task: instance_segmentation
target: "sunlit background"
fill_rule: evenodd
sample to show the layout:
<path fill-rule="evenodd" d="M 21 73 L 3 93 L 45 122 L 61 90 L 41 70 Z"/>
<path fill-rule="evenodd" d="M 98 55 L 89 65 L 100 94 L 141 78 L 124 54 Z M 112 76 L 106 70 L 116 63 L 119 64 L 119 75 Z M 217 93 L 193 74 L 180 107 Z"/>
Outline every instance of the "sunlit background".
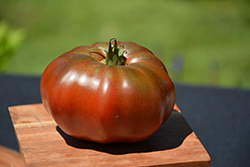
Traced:
<path fill-rule="evenodd" d="M 240 88 L 250 88 L 250 10 L 250 2 L 241 0 L 223 1 L 193 1 L 188 0 L 184 1 L 152 0 L 128 0 L 124 1 L 114 0 L 108 0 L 104 1 L 98 0 L 92 1 L 76 0 L 72 1 L 66 0 L 44 0 L 40 1 L 30 0 L 0 0 L 0 70 L 2 74 L 29 75 L 35 75 L 40 76 L 47 65 L 55 58 L 77 46 L 84 45 L 90 45 L 96 42 L 108 42 L 110 38 L 114 37 L 121 41 L 132 41 L 147 48 L 163 61 L 167 68 L 172 79 L 177 83 L 200 85 Z"/>

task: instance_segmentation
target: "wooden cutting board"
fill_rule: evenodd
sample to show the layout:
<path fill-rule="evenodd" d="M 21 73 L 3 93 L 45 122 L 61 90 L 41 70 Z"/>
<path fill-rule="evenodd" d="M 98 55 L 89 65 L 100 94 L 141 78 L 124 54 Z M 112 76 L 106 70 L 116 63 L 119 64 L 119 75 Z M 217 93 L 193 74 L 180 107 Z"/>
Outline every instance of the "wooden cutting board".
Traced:
<path fill-rule="evenodd" d="M 154 136 L 140 143 L 128 144 L 100 144 L 76 139 L 64 133 L 57 125 L 49 114 L 45 110 L 42 104 L 34 104 L 30 105 L 26 105 L 9 107 L 9 110 L 12 120 L 20 145 L 23 154 L 27 164 L 27 166 L 42 167 L 46 166 L 57 167 L 68 166 L 72 167 L 93 166 L 169 166 L 190 166 L 194 167 L 209 166 L 210 162 L 210 157 L 197 137 L 183 117 L 181 113 L 174 111 L 173 112 L 170 117 L 161 127 Z"/>

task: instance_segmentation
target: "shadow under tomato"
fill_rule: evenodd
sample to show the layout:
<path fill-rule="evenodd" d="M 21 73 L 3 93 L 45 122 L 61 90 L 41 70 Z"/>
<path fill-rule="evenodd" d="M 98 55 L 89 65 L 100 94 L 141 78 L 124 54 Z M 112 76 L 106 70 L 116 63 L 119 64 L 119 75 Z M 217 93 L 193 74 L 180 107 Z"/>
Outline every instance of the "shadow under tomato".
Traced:
<path fill-rule="evenodd" d="M 83 140 L 77 139 L 68 135 L 64 132 L 57 125 L 56 129 L 64 139 L 66 143 L 70 146 L 80 149 L 91 149 L 112 154 L 120 154 L 135 153 L 146 152 L 166 150 L 175 148 L 181 145 L 182 143 L 189 134 L 192 133 L 192 130 L 182 115 L 182 114 L 175 111 L 174 110 L 169 118 L 159 129 L 152 137 L 144 141 L 136 143 L 128 143 L 130 144 L 124 143 L 102 144 L 92 142 Z"/>

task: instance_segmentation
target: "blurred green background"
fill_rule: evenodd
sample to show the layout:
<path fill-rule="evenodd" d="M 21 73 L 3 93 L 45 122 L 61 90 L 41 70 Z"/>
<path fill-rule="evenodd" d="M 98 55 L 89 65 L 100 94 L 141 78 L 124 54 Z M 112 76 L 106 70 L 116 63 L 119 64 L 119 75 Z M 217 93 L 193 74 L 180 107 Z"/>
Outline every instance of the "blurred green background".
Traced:
<path fill-rule="evenodd" d="M 121 41 L 132 41 L 149 49 L 164 62 L 172 79 L 178 83 L 201 85 L 209 85 L 225 87 L 250 88 L 250 79 L 249 75 L 250 69 L 250 2 L 241 0 L 221 1 L 202 1 L 188 0 L 184 1 L 150 0 L 132 0 L 120 1 L 108 0 L 104 1 L 98 0 L 92 1 L 76 0 L 72 1 L 66 0 L 45 0 L 41 1 L 27 0 L 0 0 L 0 73 L 28 75 L 41 75 L 43 71 L 46 67 L 53 59 L 77 46 L 84 45 L 89 45 L 100 41 L 107 42 L 110 38 L 115 37 Z"/>

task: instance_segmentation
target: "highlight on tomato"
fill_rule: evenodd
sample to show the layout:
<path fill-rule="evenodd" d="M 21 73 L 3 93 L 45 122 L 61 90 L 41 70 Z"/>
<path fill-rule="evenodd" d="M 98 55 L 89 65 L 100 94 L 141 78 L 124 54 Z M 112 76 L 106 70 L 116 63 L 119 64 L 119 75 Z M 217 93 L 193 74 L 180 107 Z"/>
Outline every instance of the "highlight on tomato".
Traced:
<path fill-rule="evenodd" d="M 142 141 L 150 138 L 169 117 L 173 109 L 175 102 L 175 89 L 173 84 L 163 63 L 150 51 L 144 47 L 132 42 L 120 42 L 113 38 L 108 42 L 99 42 L 89 46 L 81 46 L 63 54 L 54 60 L 47 66 L 42 75 L 40 84 L 41 98 L 45 109 L 50 113 L 57 124 L 64 132 L 73 137 L 80 139 L 101 143 L 130 143 Z"/>

